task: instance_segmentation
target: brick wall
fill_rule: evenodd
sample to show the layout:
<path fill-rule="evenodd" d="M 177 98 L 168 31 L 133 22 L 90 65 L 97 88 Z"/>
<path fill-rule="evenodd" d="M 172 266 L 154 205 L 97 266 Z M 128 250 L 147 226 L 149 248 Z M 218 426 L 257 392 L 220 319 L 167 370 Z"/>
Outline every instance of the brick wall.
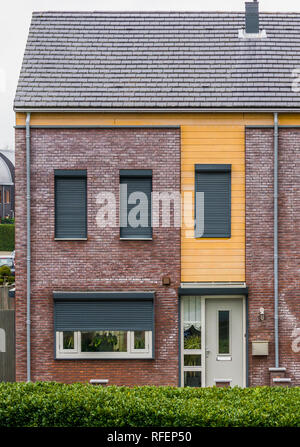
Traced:
<path fill-rule="evenodd" d="M 180 230 L 173 228 L 153 228 L 153 241 L 119 241 L 119 228 L 97 228 L 96 217 L 99 206 L 96 202 L 96 196 L 102 190 L 113 191 L 118 198 L 120 169 L 153 169 L 153 191 L 180 190 L 180 129 L 33 129 L 31 133 L 32 219 L 32 316 L 31 320 L 32 348 L 32 380 L 53 380 L 66 382 L 85 381 L 92 379 L 109 379 L 109 384 L 141 385 L 145 384 L 178 385 L 178 304 L 177 291 L 180 281 Z M 155 313 L 156 317 L 155 347 L 155 360 L 54 360 L 53 305 L 52 290 L 78 291 L 83 290 L 107 290 L 124 291 L 131 290 L 156 291 Z M 26 213 L 25 130 L 16 129 L 16 304 L 16 351 L 17 381 L 26 380 L 26 230 Z M 54 241 L 54 169 L 87 169 L 88 199 L 88 241 Z M 170 275 L 171 287 L 162 286 L 163 275 Z"/>
<path fill-rule="evenodd" d="M 269 385 L 269 372 L 267 368 L 275 366 L 274 348 L 274 302 L 273 247 L 273 192 L 273 129 L 246 129 L 246 279 L 249 291 L 249 386 Z M 298 328 L 300 337 L 300 278 L 299 269 L 300 235 L 300 166 L 299 158 L 300 147 L 300 129 L 279 129 L 279 342 L 279 348 L 280 366 L 287 368 L 286 376 L 292 378 L 292 385 L 300 385 L 300 353 L 295 351 L 300 350 L 300 343 L 294 331 Z M 251 357 L 251 344 L 252 340 L 269 340 L 269 357 Z M 258 317 L 260 307 L 265 307 L 265 321 L 261 322 Z"/>

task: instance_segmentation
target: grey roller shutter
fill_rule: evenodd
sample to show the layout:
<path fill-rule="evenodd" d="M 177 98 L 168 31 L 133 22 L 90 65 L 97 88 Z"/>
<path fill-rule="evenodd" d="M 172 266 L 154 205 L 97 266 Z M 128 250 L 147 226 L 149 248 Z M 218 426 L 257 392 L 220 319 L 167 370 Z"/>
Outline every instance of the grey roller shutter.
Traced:
<path fill-rule="evenodd" d="M 85 238 L 87 237 L 87 200 L 86 171 L 55 171 L 55 237 L 68 239 Z"/>
<path fill-rule="evenodd" d="M 120 202 L 120 222 L 124 222 L 126 226 L 120 226 L 120 238 L 152 238 L 152 228 L 151 223 L 152 219 L 151 212 L 152 175 L 152 171 L 146 170 L 135 170 L 125 171 L 120 171 L 120 185 L 127 185 L 127 196 L 123 197 L 121 193 Z M 129 196 L 135 192 L 141 192 L 145 194 L 147 198 L 147 208 L 148 220 L 145 226 L 132 227 L 128 220 L 128 215 L 132 209 L 139 205 L 139 200 L 134 204 L 129 204 L 128 201 Z"/>
<path fill-rule="evenodd" d="M 54 297 L 55 302 L 54 309 L 55 331 L 85 331 L 108 330 L 138 330 L 153 331 L 154 321 L 154 317 L 153 302 L 154 294 L 146 294 L 151 296 L 145 299 L 139 298 L 135 298 L 133 293 L 131 298 L 121 296 L 110 299 L 109 296 L 97 299 L 90 299 L 88 293 L 85 298 L 73 299 L 60 298 Z"/>
<path fill-rule="evenodd" d="M 204 192 L 204 232 L 202 237 L 231 237 L 231 165 L 196 165 L 195 180 L 195 192 Z M 200 211 L 196 209 L 196 219 L 199 219 L 199 215 Z M 196 233 L 196 237 L 202 236 Z"/>

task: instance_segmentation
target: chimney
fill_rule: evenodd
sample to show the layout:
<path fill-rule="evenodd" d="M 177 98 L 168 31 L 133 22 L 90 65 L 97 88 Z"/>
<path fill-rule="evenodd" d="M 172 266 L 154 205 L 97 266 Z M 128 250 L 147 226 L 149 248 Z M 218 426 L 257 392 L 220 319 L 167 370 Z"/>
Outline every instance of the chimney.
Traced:
<path fill-rule="evenodd" d="M 245 4 L 246 8 L 245 19 L 245 33 L 248 34 L 259 34 L 259 4 L 257 0 L 252 1 L 254 2 L 246 2 Z"/>

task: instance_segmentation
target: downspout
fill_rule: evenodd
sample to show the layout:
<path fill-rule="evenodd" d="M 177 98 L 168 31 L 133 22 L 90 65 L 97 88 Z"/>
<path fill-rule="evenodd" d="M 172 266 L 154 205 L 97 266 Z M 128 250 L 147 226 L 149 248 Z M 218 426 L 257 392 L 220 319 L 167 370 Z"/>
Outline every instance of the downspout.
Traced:
<path fill-rule="evenodd" d="M 31 202 L 30 195 L 30 117 L 31 117 L 30 113 L 27 113 L 26 122 L 26 186 L 27 208 L 27 319 L 26 323 L 27 337 L 27 382 L 31 382 L 31 301 L 31 241 L 31 223 L 30 206 Z"/>
<path fill-rule="evenodd" d="M 278 318 L 278 113 L 274 113 L 274 320 L 275 342 L 275 367 L 279 369 L 279 341 Z"/>
<path fill-rule="evenodd" d="M 4 195 L 5 193 L 4 188 L 4 184 L 2 187 L 2 218 L 6 217 L 5 216 L 5 206 L 4 204 L 5 200 Z"/>

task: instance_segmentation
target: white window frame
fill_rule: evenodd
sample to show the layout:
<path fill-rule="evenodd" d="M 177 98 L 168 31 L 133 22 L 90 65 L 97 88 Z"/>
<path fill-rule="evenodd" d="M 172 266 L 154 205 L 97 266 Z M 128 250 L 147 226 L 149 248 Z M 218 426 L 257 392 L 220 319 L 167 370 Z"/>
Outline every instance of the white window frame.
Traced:
<path fill-rule="evenodd" d="M 59 352 L 65 354 L 77 354 L 78 352 L 78 345 L 79 347 L 78 340 L 78 333 L 73 331 L 65 331 L 68 332 L 73 332 L 74 336 L 74 348 L 72 349 L 64 349 L 63 346 L 63 332 L 56 332 L 56 342 L 57 352 Z"/>
<path fill-rule="evenodd" d="M 122 359 L 131 358 L 137 359 L 140 358 L 153 358 L 152 353 L 152 331 L 145 331 L 145 349 L 134 349 L 134 331 L 127 331 L 127 352 L 81 352 L 81 331 L 65 331 L 68 332 L 74 332 L 74 349 L 63 349 L 63 331 L 56 331 L 56 358 L 59 359 L 117 359 L 124 358 Z"/>
<path fill-rule="evenodd" d="M 143 349 L 136 349 L 134 348 L 134 344 L 135 340 L 134 339 L 135 335 L 135 331 L 129 331 L 127 335 L 128 335 L 129 341 L 130 352 L 133 353 L 147 353 L 151 352 L 152 348 L 152 342 L 151 344 L 152 338 L 152 333 L 149 331 L 144 331 L 145 333 L 145 348 Z"/>

